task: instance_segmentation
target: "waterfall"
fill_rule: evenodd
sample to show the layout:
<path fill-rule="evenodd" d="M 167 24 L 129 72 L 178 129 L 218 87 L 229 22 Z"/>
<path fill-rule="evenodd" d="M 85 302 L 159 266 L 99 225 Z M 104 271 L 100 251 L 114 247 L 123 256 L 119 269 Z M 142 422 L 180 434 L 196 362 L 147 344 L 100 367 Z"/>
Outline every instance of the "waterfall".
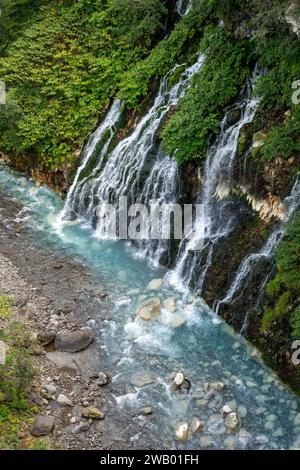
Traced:
<path fill-rule="evenodd" d="M 170 275 L 170 281 L 178 285 L 191 285 L 196 288 L 198 293 L 201 293 L 206 274 L 211 264 L 214 248 L 221 238 L 229 235 L 234 228 L 236 221 L 236 214 L 231 212 L 231 202 L 225 197 L 218 198 L 218 193 L 229 194 L 230 182 L 232 176 L 240 131 L 245 124 L 252 122 L 259 102 L 257 98 L 251 98 L 253 85 L 258 75 L 256 69 L 246 86 L 242 97 L 226 114 L 222 122 L 220 135 L 210 149 L 206 159 L 202 190 L 198 202 L 204 205 L 205 218 L 204 223 L 205 243 L 202 251 L 195 250 L 198 240 L 197 229 L 189 241 L 183 240 L 179 249 L 176 268 Z M 231 125 L 229 118 L 233 111 L 241 115 L 237 122 Z M 201 269 L 199 276 L 199 265 Z"/>
<path fill-rule="evenodd" d="M 182 17 L 184 16 L 191 10 L 192 6 L 192 0 L 189 1 L 185 0 L 177 0 L 175 8 L 175 10 L 178 14 L 178 15 Z"/>
<path fill-rule="evenodd" d="M 81 156 L 82 162 L 78 168 L 73 182 L 68 192 L 64 208 L 60 216 L 60 222 L 63 223 L 63 221 L 69 217 L 74 209 L 73 203 L 80 188 L 89 178 L 88 176 L 81 182 L 81 177 L 91 160 L 98 146 L 107 134 L 108 138 L 101 150 L 98 160 L 97 168 L 99 168 L 106 153 L 110 143 L 115 133 L 116 126 L 121 116 L 121 100 L 115 100 L 112 105 L 105 118 L 94 133 L 90 137 L 87 144 L 84 149 Z"/>
<path fill-rule="evenodd" d="M 275 250 L 285 234 L 288 222 L 300 204 L 300 180 L 297 178 L 290 195 L 285 200 L 286 214 L 282 223 L 272 232 L 264 245 L 259 252 L 251 254 L 243 260 L 238 270 L 225 298 L 216 302 L 215 307 L 216 312 L 218 313 L 221 306 L 230 304 L 240 296 L 241 296 L 247 284 L 247 280 L 258 264 L 263 260 L 272 262 Z M 260 288 L 260 294 L 256 306 L 258 309 L 265 286 L 270 276 L 269 272 L 263 279 Z"/>
<path fill-rule="evenodd" d="M 97 207 L 103 202 L 118 203 L 120 196 L 127 196 L 129 204 L 140 202 L 146 204 L 152 201 L 175 202 L 177 194 L 178 174 L 176 162 L 162 151 L 157 141 L 157 134 L 160 127 L 169 112 L 185 94 L 189 86 L 192 76 L 199 71 L 204 61 L 204 55 L 199 55 L 196 62 L 181 73 L 180 79 L 171 89 L 168 84 L 170 78 L 179 65 L 175 66 L 161 81 L 159 90 L 153 104 L 147 113 L 134 128 L 131 134 L 119 142 L 111 152 L 108 146 L 109 141 L 102 149 L 96 165 L 89 176 L 80 180 L 80 175 L 90 159 L 89 154 L 94 151 L 98 139 L 96 134 L 91 140 L 83 157 L 83 162 L 77 173 L 76 177 L 68 195 L 64 211 L 65 215 L 73 212 L 78 216 L 97 225 Z M 154 257 L 156 251 L 160 258 L 164 243 L 156 242 L 149 245 L 142 244 L 142 251 Z M 120 103 L 115 101 L 114 108 L 120 107 Z M 111 110 L 109 114 L 115 117 L 116 113 Z M 102 126 L 107 130 L 108 122 Z M 90 152 L 90 147 L 94 148 Z"/>

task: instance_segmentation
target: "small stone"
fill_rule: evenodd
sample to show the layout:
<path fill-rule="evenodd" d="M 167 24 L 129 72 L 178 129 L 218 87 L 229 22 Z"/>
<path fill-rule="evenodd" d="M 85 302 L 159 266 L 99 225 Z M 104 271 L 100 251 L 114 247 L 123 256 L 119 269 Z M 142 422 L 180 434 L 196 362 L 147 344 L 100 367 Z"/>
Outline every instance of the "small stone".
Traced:
<path fill-rule="evenodd" d="M 98 383 L 100 386 L 104 386 L 108 384 L 110 379 L 109 380 L 109 376 L 106 373 L 102 372 L 100 372 L 99 375 L 99 379 Z"/>
<path fill-rule="evenodd" d="M 131 384 L 138 388 L 142 388 L 152 384 L 155 383 L 156 383 L 156 378 L 152 375 L 154 374 L 145 371 L 141 371 L 134 375 L 131 380 Z"/>
<path fill-rule="evenodd" d="M 102 411 L 95 407 L 91 406 L 89 406 L 82 411 L 82 416 L 88 418 L 88 419 L 92 419 L 103 420 L 105 417 L 104 413 Z"/>
<path fill-rule="evenodd" d="M 73 331 L 58 333 L 55 338 L 54 345 L 56 350 L 64 352 L 75 353 L 85 349 L 93 342 L 93 335 L 86 331 L 79 330 Z"/>
<path fill-rule="evenodd" d="M 179 387 L 180 386 L 183 384 L 185 378 L 184 377 L 183 373 L 179 372 L 181 373 L 177 373 L 174 378 L 174 384 Z"/>
<path fill-rule="evenodd" d="M 246 417 L 248 413 L 247 409 L 244 405 L 240 405 L 238 408 L 238 410 L 237 410 L 239 415 L 241 418 L 245 418 Z"/>
<path fill-rule="evenodd" d="M 228 414 L 225 419 L 225 425 L 226 427 L 229 431 L 234 433 L 239 431 L 240 427 L 240 420 L 238 415 L 234 412 Z"/>
<path fill-rule="evenodd" d="M 200 445 L 202 448 L 206 448 L 210 447 L 211 443 L 212 445 L 213 440 L 211 436 L 207 435 L 204 435 L 200 437 Z"/>
<path fill-rule="evenodd" d="M 71 417 L 70 419 L 70 423 L 73 424 L 75 424 L 77 420 L 77 418 L 75 417 Z"/>
<path fill-rule="evenodd" d="M 53 430 L 54 426 L 54 418 L 49 416 L 37 415 L 30 431 L 32 435 L 36 437 L 45 436 L 47 435 Z"/>
<path fill-rule="evenodd" d="M 164 284 L 164 280 L 162 279 L 154 279 L 148 284 L 147 289 L 150 290 L 157 290 L 161 288 Z"/>
<path fill-rule="evenodd" d="M 57 399 L 57 403 L 64 406 L 71 406 L 71 407 L 73 406 L 73 402 L 67 397 L 64 394 L 60 394 Z"/>
<path fill-rule="evenodd" d="M 255 439 L 257 443 L 262 444 L 267 444 L 269 440 L 267 436 L 265 435 L 257 435 Z"/>
<path fill-rule="evenodd" d="M 140 410 L 140 414 L 145 416 L 147 415 L 151 415 L 152 413 L 153 412 L 151 407 L 150 406 L 146 406 L 148 407 L 145 407 Z"/>
<path fill-rule="evenodd" d="M 201 432 L 203 431 L 205 427 L 205 423 L 198 418 L 196 417 L 195 416 L 192 420 L 191 425 L 191 430 L 193 434 L 198 433 L 196 432 Z"/>
<path fill-rule="evenodd" d="M 178 425 L 175 431 L 175 437 L 177 441 L 182 443 L 186 441 L 189 437 L 189 427 L 188 423 L 182 423 Z"/>
<path fill-rule="evenodd" d="M 43 397 L 37 394 L 33 394 L 32 398 L 32 402 L 36 405 L 38 406 L 42 406 L 44 405 L 44 401 Z"/>

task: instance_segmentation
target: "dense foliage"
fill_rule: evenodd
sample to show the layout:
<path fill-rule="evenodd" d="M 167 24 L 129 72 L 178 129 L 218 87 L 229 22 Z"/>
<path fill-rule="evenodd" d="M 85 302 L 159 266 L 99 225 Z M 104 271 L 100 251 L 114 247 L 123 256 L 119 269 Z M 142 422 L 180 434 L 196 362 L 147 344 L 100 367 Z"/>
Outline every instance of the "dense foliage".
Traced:
<path fill-rule="evenodd" d="M 280 243 L 276 257 L 277 272 L 275 278 L 269 283 L 267 288 L 268 298 L 268 305 L 266 306 L 262 322 L 262 331 L 270 330 L 274 321 L 280 321 L 287 316 L 293 331 L 293 336 L 300 339 L 300 245 L 300 210 L 295 215 L 284 240 Z"/>

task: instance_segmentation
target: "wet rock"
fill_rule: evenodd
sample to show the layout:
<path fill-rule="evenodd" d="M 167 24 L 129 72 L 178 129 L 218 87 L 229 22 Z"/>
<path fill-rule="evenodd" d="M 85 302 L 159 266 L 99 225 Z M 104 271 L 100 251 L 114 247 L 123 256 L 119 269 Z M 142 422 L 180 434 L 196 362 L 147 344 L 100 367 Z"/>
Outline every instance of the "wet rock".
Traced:
<path fill-rule="evenodd" d="M 164 308 L 171 312 L 175 312 L 177 305 L 177 299 L 175 298 L 167 298 L 163 303 Z"/>
<path fill-rule="evenodd" d="M 145 321 L 151 321 L 156 319 L 160 316 L 161 312 L 161 302 L 159 298 L 151 298 L 146 300 L 140 305 L 140 306 L 138 310 L 138 314 L 141 319 Z"/>
<path fill-rule="evenodd" d="M 154 280 L 150 281 L 147 287 L 148 290 L 157 290 L 161 288 L 164 284 L 164 280 L 162 279 L 152 279 Z"/>
<path fill-rule="evenodd" d="M 156 383 L 156 379 L 152 373 L 144 371 L 141 371 L 134 375 L 131 380 L 131 384 L 138 388 L 142 388 L 152 384 L 155 383 Z"/>
<path fill-rule="evenodd" d="M 193 434 L 198 433 L 196 432 L 201 432 L 203 431 L 205 427 L 205 423 L 198 418 L 199 417 L 195 417 L 192 419 L 191 426 L 191 430 Z"/>
<path fill-rule="evenodd" d="M 257 151 L 259 149 L 264 146 L 267 135 L 265 132 L 260 131 L 260 132 L 255 133 L 253 136 L 253 149 Z"/>
<path fill-rule="evenodd" d="M 189 437 L 189 426 L 187 422 L 183 423 L 178 424 L 178 425 L 175 430 L 175 437 L 177 441 L 182 443 L 187 441 L 187 440 Z"/>
<path fill-rule="evenodd" d="M 48 435 L 53 430 L 54 426 L 54 418 L 50 416 L 39 415 L 37 416 L 36 416 L 35 420 L 30 430 L 30 432 L 33 436 L 37 437 L 44 436 Z"/>
<path fill-rule="evenodd" d="M 6 361 L 6 356 L 8 348 L 5 342 L 1 340 L 0 341 L 0 365 L 5 365 Z"/>
<path fill-rule="evenodd" d="M 180 387 L 183 383 L 185 379 L 184 375 L 182 375 L 184 374 L 180 372 L 176 374 L 173 381 L 175 386 Z"/>
<path fill-rule="evenodd" d="M 104 373 L 105 372 L 100 372 L 99 375 L 98 385 L 103 386 L 104 386 L 108 384 L 110 379 L 109 378 L 108 374 Z"/>
<path fill-rule="evenodd" d="M 203 448 L 209 448 L 213 441 L 213 438 L 209 435 L 204 435 L 200 437 L 200 446 Z"/>
<path fill-rule="evenodd" d="M 64 352 L 75 353 L 83 350 L 87 348 L 93 341 L 93 337 L 90 333 L 86 331 L 79 330 L 77 331 L 61 332 L 56 335 L 54 343 L 54 346 L 56 350 Z"/>
<path fill-rule="evenodd" d="M 37 338 L 40 344 L 44 347 L 49 346 L 52 342 L 53 344 L 56 334 L 56 332 L 52 330 L 46 331 L 47 330 L 43 331 L 42 331 L 37 334 Z"/>
<path fill-rule="evenodd" d="M 232 412 L 227 415 L 225 419 L 225 425 L 227 429 L 231 432 L 235 433 L 239 431 L 240 427 L 240 420 L 238 414 L 234 412 Z"/>
<path fill-rule="evenodd" d="M 239 415 L 241 418 L 245 418 L 246 417 L 248 413 L 247 408 L 243 405 L 241 405 L 239 406 L 237 411 Z"/>
<path fill-rule="evenodd" d="M 60 394 L 57 399 L 57 403 L 64 406 L 70 406 L 70 407 L 74 406 L 72 401 L 67 397 L 63 394 Z"/>
<path fill-rule="evenodd" d="M 226 121 L 226 125 L 229 127 L 233 126 L 235 124 L 240 120 L 241 114 L 241 110 L 239 107 L 238 109 L 234 109 L 230 110 L 227 114 Z"/>
<path fill-rule="evenodd" d="M 178 328 L 184 324 L 185 324 L 185 320 L 178 314 L 174 314 L 171 319 L 169 323 L 170 326 L 174 328 Z"/>
<path fill-rule="evenodd" d="M 175 373 L 175 371 L 172 376 L 173 382 L 172 381 L 172 386 L 173 390 L 187 391 L 189 390 L 191 385 L 190 381 L 186 378 L 182 372 Z"/>
<path fill-rule="evenodd" d="M 260 444 L 267 444 L 269 440 L 267 436 L 265 435 L 258 435 L 257 437 L 256 435 L 255 441 Z"/>
<path fill-rule="evenodd" d="M 105 417 L 104 413 L 102 411 L 95 407 L 91 406 L 89 406 L 82 411 L 82 416 L 89 419 L 103 420 Z"/>
<path fill-rule="evenodd" d="M 78 426 L 75 427 L 73 431 L 74 434 L 78 434 L 79 433 L 88 431 L 89 427 L 90 429 L 90 424 L 87 422 L 83 422 L 83 421 L 79 423 Z"/>
<path fill-rule="evenodd" d="M 148 407 L 145 407 L 141 409 L 140 410 L 140 414 L 144 416 L 152 414 L 152 412 L 153 412 L 151 407 L 150 406 L 146 406 Z"/>

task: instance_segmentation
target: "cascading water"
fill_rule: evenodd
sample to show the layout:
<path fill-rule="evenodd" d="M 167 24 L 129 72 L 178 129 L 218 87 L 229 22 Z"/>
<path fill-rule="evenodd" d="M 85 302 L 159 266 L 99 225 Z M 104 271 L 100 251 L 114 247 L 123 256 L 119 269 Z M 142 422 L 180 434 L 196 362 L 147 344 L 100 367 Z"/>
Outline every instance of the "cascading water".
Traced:
<path fill-rule="evenodd" d="M 258 300 L 256 303 L 256 308 L 258 308 L 264 291 L 265 286 L 273 267 L 273 258 L 276 248 L 282 239 L 286 231 L 287 225 L 290 219 L 299 206 L 300 204 L 300 182 L 298 177 L 292 189 L 291 195 L 285 199 L 286 214 L 284 219 L 280 226 L 271 233 L 267 241 L 259 252 L 251 254 L 243 260 L 239 269 L 237 272 L 225 298 L 216 302 L 215 309 L 217 313 L 219 313 L 221 306 L 230 304 L 242 295 L 249 279 L 255 272 L 255 268 L 262 262 L 269 264 L 269 270 L 264 274 L 259 290 Z M 242 329 L 246 329 L 245 323 Z M 244 321 L 247 322 L 247 317 Z"/>
<path fill-rule="evenodd" d="M 188 240 L 183 240 L 179 250 L 176 269 L 169 276 L 170 281 L 178 285 L 191 285 L 201 294 L 206 274 L 212 260 L 214 249 L 220 239 L 229 235 L 235 227 L 236 219 L 236 214 L 231 212 L 231 201 L 227 199 L 234 165 L 240 131 L 245 124 L 252 122 L 259 102 L 257 98 L 251 98 L 253 85 L 258 76 L 256 70 L 251 80 L 247 83 L 243 98 L 232 108 L 227 112 L 222 123 L 220 135 L 209 151 L 206 161 L 202 192 L 198 202 L 203 204 L 205 217 L 204 221 L 205 245 L 200 251 L 194 249 L 198 243 L 199 230 L 194 230 L 194 235 Z M 234 112 L 240 113 L 240 119 L 233 125 L 228 124 L 230 115 Z M 222 192 L 222 198 L 216 197 Z M 199 275 L 199 265 L 202 269 Z"/>
<path fill-rule="evenodd" d="M 121 116 L 121 100 L 115 100 L 105 118 L 101 123 L 98 128 L 91 136 L 81 156 L 82 162 L 77 171 L 73 182 L 68 192 L 64 208 L 61 215 L 61 221 L 69 216 L 73 209 L 73 202 L 76 198 L 76 195 L 80 190 L 81 185 L 88 180 L 90 176 L 87 176 L 84 180 L 80 180 L 85 170 L 101 142 L 107 134 L 109 136 L 101 149 L 96 169 L 100 168 L 103 159 L 106 154 L 107 150 L 116 130 L 116 126 Z"/>
<path fill-rule="evenodd" d="M 192 1 L 184 0 L 177 0 L 176 4 L 175 9 L 179 16 L 183 17 L 184 16 L 191 10 L 192 6 Z"/>
<path fill-rule="evenodd" d="M 98 162 L 91 175 L 84 179 L 80 180 L 80 176 L 90 157 L 85 156 L 74 183 L 67 198 L 64 214 L 69 214 L 73 211 L 78 216 L 89 221 L 97 221 L 97 209 L 102 202 L 117 203 L 121 196 L 127 196 L 129 204 L 140 202 L 148 205 L 152 201 L 175 202 L 176 198 L 178 175 L 176 161 L 163 153 L 156 140 L 158 129 L 169 112 L 186 93 L 192 76 L 199 71 L 204 61 L 204 56 L 200 55 L 192 66 L 187 67 L 181 75 L 179 82 L 169 89 L 168 80 L 179 66 L 177 65 L 162 79 L 159 90 L 153 105 L 145 116 L 141 120 L 130 135 L 118 143 L 111 153 L 107 152 L 108 144 L 102 148 Z M 158 261 L 164 250 L 164 242 L 151 243 L 148 247 L 143 244 L 142 249 Z M 114 105 L 120 109 L 120 102 Z M 97 140 L 95 135 L 94 146 Z M 107 130 L 107 125 L 102 124 Z"/>

